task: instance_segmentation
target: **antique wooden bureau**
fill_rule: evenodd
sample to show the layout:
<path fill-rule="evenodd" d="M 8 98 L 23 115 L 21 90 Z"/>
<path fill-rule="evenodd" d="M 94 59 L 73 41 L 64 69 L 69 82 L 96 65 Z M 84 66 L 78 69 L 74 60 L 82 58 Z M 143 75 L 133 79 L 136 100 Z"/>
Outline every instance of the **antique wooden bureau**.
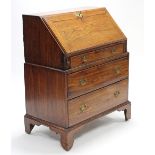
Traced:
<path fill-rule="evenodd" d="M 60 139 L 62 147 L 66 150 L 68 150 L 72 147 L 74 139 L 74 135 L 86 124 L 91 121 L 102 116 L 110 113 L 116 110 L 120 111 L 124 111 L 126 121 L 131 118 L 131 105 L 128 99 L 128 75 L 129 55 L 127 51 L 127 39 L 123 33 L 105 8 L 95 8 L 97 9 L 84 10 L 57 14 L 37 15 L 23 15 L 23 32 L 24 48 L 25 62 L 24 69 L 25 81 L 26 115 L 24 116 L 25 126 L 25 131 L 29 134 L 35 125 L 45 125 L 55 132 L 60 134 Z"/>

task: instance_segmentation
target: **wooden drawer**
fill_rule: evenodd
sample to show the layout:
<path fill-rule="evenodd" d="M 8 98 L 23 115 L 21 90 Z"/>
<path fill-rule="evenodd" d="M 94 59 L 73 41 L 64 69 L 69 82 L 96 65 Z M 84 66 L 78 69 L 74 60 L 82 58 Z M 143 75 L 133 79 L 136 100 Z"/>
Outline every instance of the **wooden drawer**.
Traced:
<path fill-rule="evenodd" d="M 125 50 L 125 44 L 121 43 L 120 44 L 114 45 L 109 47 L 97 49 L 87 53 L 76 56 L 73 56 L 70 58 L 71 68 L 80 66 L 86 64 L 90 63 L 91 62 L 106 58 L 120 54 L 124 52 Z"/>
<path fill-rule="evenodd" d="M 126 79 L 121 81 L 103 88 L 97 90 L 87 94 L 68 101 L 69 115 L 69 126 L 70 126 L 74 125 L 91 117 L 103 112 L 116 106 L 127 101 L 128 99 L 128 79 Z"/>
<path fill-rule="evenodd" d="M 108 62 L 107 63 L 98 65 L 84 70 L 69 74 L 68 77 L 68 98 L 70 99 L 72 98 L 83 94 L 102 87 L 106 85 L 117 81 L 126 78 L 128 75 L 128 57 L 124 57 L 124 58 L 119 59 Z"/>

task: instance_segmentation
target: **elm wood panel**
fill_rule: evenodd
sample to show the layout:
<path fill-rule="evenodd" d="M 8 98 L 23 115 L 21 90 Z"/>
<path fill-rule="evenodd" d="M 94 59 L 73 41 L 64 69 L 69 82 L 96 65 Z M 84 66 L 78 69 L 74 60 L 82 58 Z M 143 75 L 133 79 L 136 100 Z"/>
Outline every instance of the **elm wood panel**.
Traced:
<path fill-rule="evenodd" d="M 128 81 L 127 79 L 116 83 L 117 84 L 110 85 L 106 87 L 100 89 L 87 94 L 68 101 L 69 117 L 69 126 L 72 126 L 80 122 L 90 118 L 98 114 L 108 110 L 121 104 L 127 101 L 128 99 Z M 117 94 L 115 93 L 120 92 Z"/>
<path fill-rule="evenodd" d="M 33 116 L 38 118 L 58 125 L 63 127 L 67 127 L 68 125 L 68 119 L 67 112 L 68 114 L 67 108 L 67 104 L 66 100 L 67 96 L 66 90 L 67 92 L 66 81 L 66 75 L 65 73 L 50 69 L 33 65 L 29 64 L 25 64 L 25 86 L 26 106 L 26 113 Z"/>
<path fill-rule="evenodd" d="M 61 48 L 57 43 L 48 29 L 46 25 L 42 19 L 40 17 L 34 16 L 23 15 L 23 31 L 24 49 L 25 61 L 29 63 L 38 64 L 40 65 L 53 67 L 61 69 L 65 68 L 66 63 L 65 58 L 65 57 Z"/>
<path fill-rule="evenodd" d="M 113 56 L 120 54 L 124 52 L 125 45 L 121 43 L 121 44 L 114 45 L 110 47 L 100 48 L 95 50 L 95 49 L 89 52 L 90 53 L 85 53 L 77 56 L 73 56 L 70 58 L 71 68 L 73 67 L 77 67 L 81 65 L 85 65 L 86 64 L 97 60 L 102 59 Z"/>
<path fill-rule="evenodd" d="M 55 35 L 58 39 L 62 47 L 65 49 L 66 53 L 70 53 L 88 48 L 96 46 L 99 46 L 107 43 L 116 41 L 121 40 L 126 40 L 125 36 L 118 26 L 114 21 L 108 12 L 105 8 L 98 8 L 100 9 L 95 9 L 87 11 L 81 11 L 83 18 L 80 18 L 76 16 L 76 12 L 67 13 L 63 14 L 57 14 L 46 17 L 42 17 Z"/>
<path fill-rule="evenodd" d="M 70 99 L 83 94 L 102 87 L 107 83 L 110 84 L 110 82 L 112 83 L 128 77 L 128 57 L 125 57 L 111 62 L 109 62 L 105 63 L 107 64 L 102 64 L 86 69 L 70 74 L 69 73 L 67 78 L 68 80 L 68 98 L 70 98 Z"/>

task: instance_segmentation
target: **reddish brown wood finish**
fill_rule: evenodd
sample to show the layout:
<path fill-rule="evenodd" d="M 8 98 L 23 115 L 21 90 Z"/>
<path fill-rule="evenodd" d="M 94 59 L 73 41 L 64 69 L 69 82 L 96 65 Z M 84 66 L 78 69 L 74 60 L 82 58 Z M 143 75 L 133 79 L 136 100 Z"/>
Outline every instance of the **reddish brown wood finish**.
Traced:
<path fill-rule="evenodd" d="M 110 82 L 112 83 L 128 77 L 128 57 L 127 57 L 120 59 L 104 64 L 99 65 L 83 70 L 68 75 L 68 97 L 71 98 L 87 93 L 95 89 L 100 88 L 106 85 L 106 83 L 110 84 Z"/>
<path fill-rule="evenodd" d="M 81 56 L 76 58 L 77 57 L 71 57 L 73 56 L 79 54 L 77 53 L 81 54 L 86 52 L 90 52 L 90 54 L 88 62 L 90 62 L 94 61 L 98 59 L 98 57 L 106 57 L 110 56 L 110 52 L 106 52 L 108 48 L 105 48 L 112 45 L 110 44 L 114 44 L 114 46 L 116 46 L 115 44 L 122 44 L 124 52 L 126 51 L 126 38 L 124 35 L 113 20 L 114 19 L 110 19 L 111 22 L 115 25 L 116 31 L 118 34 L 122 35 L 122 39 L 109 42 L 103 42 L 103 44 L 97 45 L 97 44 L 92 47 L 87 47 L 88 51 L 86 51 L 86 48 L 84 49 L 79 50 L 70 52 L 66 52 L 61 43 L 58 39 L 55 34 L 56 32 L 48 24 L 46 20 L 47 18 L 49 21 L 49 16 L 43 16 L 23 15 L 23 30 L 24 50 L 25 60 L 26 62 L 45 66 L 52 67 L 65 70 L 66 69 L 74 67 L 78 67 L 78 65 L 81 65 Z M 100 13 L 104 12 L 104 9 L 105 8 L 100 8 L 99 11 Z M 106 40 L 109 38 L 106 38 L 103 34 L 100 39 L 104 39 Z M 120 51 L 115 50 L 117 54 L 118 53 L 122 51 L 122 50 L 119 46 Z M 92 10 L 92 15 L 95 14 L 95 10 Z M 99 52 L 100 50 L 105 49 L 105 52 Z M 88 14 L 91 14 L 91 11 L 88 11 Z M 59 16 L 60 15 L 56 15 L 57 20 Z M 110 16 L 108 12 L 107 12 L 107 16 Z M 71 13 L 72 16 L 75 13 Z M 93 54 L 94 52 L 99 54 Z M 83 12 L 87 12 L 87 9 L 86 11 Z M 107 33 L 106 30 L 105 33 Z M 93 47 L 93 52 L 92 50 Z"/>
<path fill-rule="evenodd" d="M 30 134 L 32 129 L 30 125 L 34 127 L 35 125 L 39 126 L 40 125 L 44 125 L 48 127 L 55 132 L 60 134 L 60 141 L 63 148 L 67 151 L 68 151 L 72 148 L 74 141 L 74 135 L 80 130 L 88 123 L 100 117 L 108 114 L 116 110 L 123 111 L 121 110 L 126 111 L 125 114 L 125 118 L 127 117 L 126 121 L 131 118 L 131 105 L 129 101 L 126 102 L 121 104 L 108 110 L 101 113 L 90 118 L 75 125 L 66 129 L 67 128 L 63 128 L 51 123 L 44 120 L 39 119 L 31 116 L 29 115 L 25 115 L 24 119 L 25 121 L 25 129 L 26 133 Z M 31 128 L 31 130 L 29 129 Z"/>
<path fill-rule="evenodd" d="M 130 118 L 131 120 L 131 103 L 128 104 L 123 106 L 122 105 L 119 109 L 118 107 L 118 111 L 124 111 L 125 119 L 127 122 Z"/>
<path fill-rule="evenodd" d="M 89 93 L 68 101 L 69 117 L 69 126 L 71 126 L 80 122 L 93 116 L 109 109 L 127 101 L 128 99 L 128 80 L 123 80 L 121 81 L 116 83 Z M 116 94 L 117 93 L 119 94 Z"/>
<path fill-rule="evenodd" d="M 23 15 L 23 26 L 24 46 L 25 60 L 26 62 L 35 64 L 63 69 L 66 68 L 66 57 L 63 52 L 63 51 L 59 45 L 57 43 L 54 37 L 52 37 L 52 35 L 43 21 L 40 17 L 34 16 Z"/>
<path fill-rule="evenodd" d="M 99 66 L 103 65 L 107 63 L 109 63 L 116 60 L 120 59 L 124 59 L 125 57 L 129 57 L 129 53 L 127 52 L 122 52 L 124 53 L 113 56 L 102 59 L 95 61 L 91 62 L 87 64 L 82 65 L 78 67 L 72 68 L 70 68 L 64 71 L 68 74 L 69 74 L 77 72 L 91 68 L 95 66 Z"/>
<path fill-rule="evenodd" d="M 30 134 L 32 130 L 36 124 L 32 123 L 31 120 L 25 117 L 24 117 L 25 131 L 27 134 Z"/>
<path fill-rule="evenodd" d="M 77 56 L 73 56 L 70 58 L 71 68 L 76 67 L 87 64 L 88 63 L 99 60 L 99 59 L 103 59 L 104 57 L 104 59 L 108 57 L 114 56 L 124 52 L 125 44 L 121 43 L 120 44 L 116 44 L 112 46 L 103 48 L 98 48 L 100 49 L 93 50 L 88 53 L 81 54 Z"/>
<path fill-rule="evenodd" d="M 55 70 L 38 66 L 37 65 L 25 64 L 25 84 L 26 104 L 26 113 L 32 116 L 36 117 L 40 119 L 45 120 L 63 127 L 68 127 L 67 111 L 66 96 L 67 98 L 66 87 L 66 76 L 64 72 L 62 72 Z"/>
<path fill-rule="evenodd" d="M 87 48 L 91 48 L 95 46 L 103 45 L 103 44 L 120 40 L 125 40 L 126 38 L 122 31 L 119 28 L 108 12 L 105 8 L 96 8 L 98 9 L 85 10 L 81 11 L 82 18 L 78 18 L 80 17 L 76 15 L 80 12 L 76 12 L 78 11 L 72 12 L 59 14 L 44 16 L 42 17 L 45 21 L 49 27 L 51 31 L 53 31 L 56 37 L 60 42 L 63 48 L 65 49 L 66 53 L 72 53 L 76 51 L 83 50 Z"/>
<path fill-rule="evenodd" d="M 131 119 L 131 105 L 128 99 L 128 71 L 129 55 L 127 51 L 127 39 L 123 33 L 105 8 L 98 8 L 91 10 L 75 11 L 73 12 L 50 15 L 23 15 L 23 32 L 25 64 L 24 66 L 25 86 L 26 112 L 24 119 L 26 133 L 30 134 L 35 125 L 44 125 L 60 134 L 60 141 L 63 148 L 68 151 L 73 146 L 74 140 L 74 135 L 89 122 L 102 116 L 110 113 L 116 110 L 120 111 L 124 111 L 125 120 Z"/>

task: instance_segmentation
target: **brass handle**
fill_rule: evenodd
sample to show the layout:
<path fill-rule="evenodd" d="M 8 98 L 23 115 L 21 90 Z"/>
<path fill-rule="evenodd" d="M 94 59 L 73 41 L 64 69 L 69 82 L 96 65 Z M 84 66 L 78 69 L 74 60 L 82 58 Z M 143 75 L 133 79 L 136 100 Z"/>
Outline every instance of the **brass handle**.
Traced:
<path fill-rule="evenodd" d="M 81 106 L 80 104 L 80 112 L 84 112 L 88 107 L 86 104 L 82 104 Z"/>
<path fill-rule="evenodd" d="M 114 94 L 115 98 L 116 96 L 117 98 L 120 93 L 120 91 L 115 91 Z"/>
<path fill-rule="evenodd" d="M 87 62 L 87 56 L 85 55 L 84 54 L 81 58 L 82 62 L 85 63 Z"/>
<path fill-rule="evenodd" d="M 75 11 L 75 16 L 81 18 L 82 20 L 83 16 L 84 15 L 80 12 L 82 11 L 77 11 L 76 13 Z"/>
<path fill-rule="evenodd" d="M 115 74 L 117 74 L 117 75 L 121 73 L 120 66 L 116 66 L 114 69 Z"/>
<path fill-rule="evenodd" d="M 82 86 L 86 85 L 87 81 L 85 79 L 81 79 L 79 82 L 81 86 Z"/>
<path fill-rule="evenodd" d="M 111 53 L 114 54 L 116 50 L 116 48 L 114 46 L 111 50 Z"/>

